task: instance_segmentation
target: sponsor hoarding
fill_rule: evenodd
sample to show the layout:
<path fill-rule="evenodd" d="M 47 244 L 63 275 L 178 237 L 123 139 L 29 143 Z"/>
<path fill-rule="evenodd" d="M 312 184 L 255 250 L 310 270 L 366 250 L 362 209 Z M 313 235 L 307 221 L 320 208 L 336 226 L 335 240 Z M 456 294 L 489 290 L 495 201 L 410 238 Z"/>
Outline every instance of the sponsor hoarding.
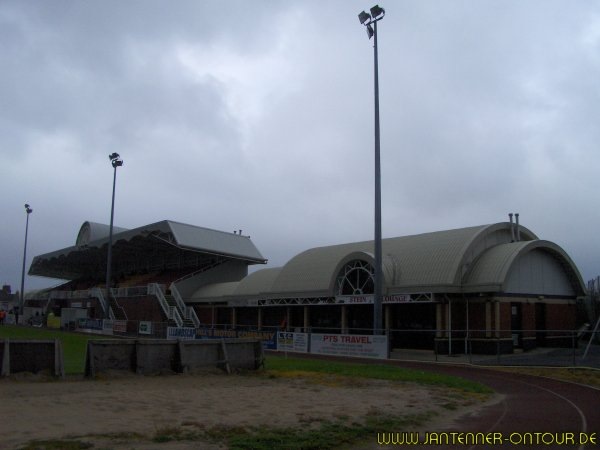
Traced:
<path fill-rule="evenodd" d="M 310 353 L 329 355 L 357 357 L 378 358 L 386 359 L 388 355 L 388 337 L 385 335 L 350 335 L 328 334 L 320 334 L 314 333 L 310 335 Z"/>
<path fill-rule="evenodd" d="M 196 329 L 193 327 L 168 327 L 167 332 L 167 339 L 191 340 L 195 339 L 196 335 Z"/>
<path fill-rule="evenodd" d="M 305 333 L 281 332 L 277 332 L 277 351 L 299 352 L 306 353 L 308 352 L 309 334 Z"/>

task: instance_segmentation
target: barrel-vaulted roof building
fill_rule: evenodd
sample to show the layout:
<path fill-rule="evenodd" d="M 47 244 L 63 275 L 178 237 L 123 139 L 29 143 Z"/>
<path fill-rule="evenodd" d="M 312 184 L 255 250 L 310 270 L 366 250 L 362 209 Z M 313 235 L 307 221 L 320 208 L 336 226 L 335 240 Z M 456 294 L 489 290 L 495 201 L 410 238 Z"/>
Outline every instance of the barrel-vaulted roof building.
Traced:
<path fill-rule="evenodd" d="M 539 239 L 530 229 L 506 222 L 493 224 L 383 239 L 383 297 L 386 329 L 398 330 L 396 346 L 405 341 L 430 346 L 434 337 L 443 346 L 448 334 L 479 336 L 483 343 L 487 338 L 504 339 L 506 346 L 514 344 L 529 347 L 544 343 L 534 330 L 541 328 L 558 330 L 575 328 L 575 300 L 585 294 L 585 286 L 576 265 L 561 247 L 549 241 Z M 370 332 L 372 326 L 374 257 L 372 240 L 310 249 L 295 256 L 282 267 L 259 270 L 236 282 L 205 284 L 187 292 L 185 300 L 203 312 L 203 318 L 214 323 L 223 322 L 233 325 L 285 326 L 289 328 L 336 329 L 352 333 Z M 436 330 L 420 336 L 417 330 Z M 552 336 L 547 335 L 542 339 L 549 340 Z"/>

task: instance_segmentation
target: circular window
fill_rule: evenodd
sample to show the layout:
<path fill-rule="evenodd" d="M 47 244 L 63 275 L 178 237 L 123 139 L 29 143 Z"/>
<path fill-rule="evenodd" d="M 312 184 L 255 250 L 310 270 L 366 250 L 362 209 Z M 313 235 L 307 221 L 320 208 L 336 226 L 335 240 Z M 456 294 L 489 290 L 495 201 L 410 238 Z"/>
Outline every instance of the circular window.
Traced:
<path fill-rule="evenodd" d="M 339 295 L 356 295 L 373 294 L 374 290 L 374 269 L 372 265 L 362 260 L 355 260 L 346 264 L 340 271 L 336 279 L 337 293 Z"/>

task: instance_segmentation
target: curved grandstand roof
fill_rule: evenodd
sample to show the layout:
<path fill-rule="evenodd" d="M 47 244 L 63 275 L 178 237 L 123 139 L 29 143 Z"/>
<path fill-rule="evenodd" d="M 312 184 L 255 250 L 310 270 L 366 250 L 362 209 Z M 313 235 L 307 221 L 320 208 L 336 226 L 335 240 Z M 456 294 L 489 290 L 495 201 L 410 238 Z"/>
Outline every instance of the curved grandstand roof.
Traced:
<path fill-rule="evenodd" d="M 575 264 L 559 246 L 551 242 L 539 240 L 533 232 L 523 226 L 519 227 L 520 241 L 515 243 L 509 222 L 478 226 L 392 238 L 382 239 L 384 284 L 384 294 L 436 293 L 485 292 L 502 292 L 511 269 L 519 258 L 534 250 L 541 251 L 558 261 L 577 295 L 583 295 L 585 287 Z M 373 240 L 309 249 L 295 256 L 283 267 L 257 271 L 238 283 L 236 289 L 229 294 L 231 299 L 248 298 L 285 298 L 328 297 L 336 295 L 336 279 L 344 265 L 353 260 L 362 260 L 374 265 Z M 192 297 L 197 300 L 208 299 L 201 289 Z"/>
<path fill-rule="evenodd" d="M 133 270 L 141 266 L 154 265 L 184 264 L 186 266 L 202 265 L 207 258 L 241 259 L 251 264 L 259 263 L 263 264 L 267 261 L 260 253 L 249 237 L 181 223 L 173 221 L 166 220 L 129 230 L 123 228 L 113 227 L 113 258 L 114 272 L 121 270 Z M 80 229 L 75 246 L 65 248 L 35 257 L 28 274 L 65 279 L 73 279 L 100 274 L 106 270 L 106 263 L 108 240 L 108 226 L 91 222 L 85 222 Z"/>
<path fill-rule="evenodd" d="M 110 229 L 110 225 L 87 221 L 82 224 L 76 240 L 76 246 L 80 247 L 94 241 L 109 237 Z M 113 235 L 126 231 L 129 229 L 113 226 Z"/>
<path fill-rule="evenodd" d="M 462 277 L 475 257 L 488 248 L 511 240 L 510 223 L 496 224 L 441 231 L 401 237 L 382 239 L 382 246 L 385 280 L 384 286 L 389 290 L 436 291 L 459 291 Z M 281 294 L 312 293 L 323 296 L 331 294 L 336 275 L 343 264 L 352 259 L 360 259 L 361 253 L 366 261 L 374 264 L 373 251 L 373 241 L 360 242 L 326 247 L 313 248 L 297 255 L 286 264 L 273 284 L 272 294 L 277 295 Z M 520 227 L 522 240 L 536 239 L 535 234 L 524 227 Z"/>

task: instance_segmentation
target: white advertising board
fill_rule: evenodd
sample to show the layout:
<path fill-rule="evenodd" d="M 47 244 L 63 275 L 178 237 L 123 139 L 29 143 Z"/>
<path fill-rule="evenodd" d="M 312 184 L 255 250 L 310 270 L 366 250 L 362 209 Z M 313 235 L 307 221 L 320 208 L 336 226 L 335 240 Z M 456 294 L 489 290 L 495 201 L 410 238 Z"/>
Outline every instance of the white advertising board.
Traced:
<path fill-rule="evenodd" d="M 138 333 L 141 334 L 148 334 L 146 335 L 152 334 L 152 322 L 148 321 L 141 321 L 139 322 Z"/>
<path fill-rule="evenodd" d="M 388 351 L 388 338 L 384 335 L 351 335 L 329 334 L 320 334 L 312 333 L 310 340 L 310 353 L 340 356 L 376 358 L 387 359 Z"/>
<path fill-rule="evenodd" d="M 196 329 L 193 327 L 167 327 L 167 339 L 191 340 L 195 339 L 196 335 Z"/>
<path fill-rule="evenodd" d="M 277 332 L 277 351 L 296 352 L 308 353 L 308 343 L 309 341 L 307 333 L 281 332 Z"/>

